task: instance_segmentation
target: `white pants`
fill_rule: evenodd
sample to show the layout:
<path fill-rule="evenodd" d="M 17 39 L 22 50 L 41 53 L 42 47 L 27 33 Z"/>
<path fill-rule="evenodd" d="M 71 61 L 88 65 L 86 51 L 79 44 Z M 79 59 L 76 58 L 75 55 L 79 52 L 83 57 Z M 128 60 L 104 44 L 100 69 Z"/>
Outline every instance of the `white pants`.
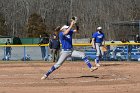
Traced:
<path fill-rule="evenodd" d="M 56 69 L 60 67 L 68 57 L 72 56 L 73 57 L 77 57 L 84 58 L 85 57 L 85 53 L 78 51 L 73 50 L 75 51 L 64 51 L 62 50 L 60 54 L 59 60 L 57 62 L 54 66 Z"/>
<path fill-rule="evenodd" d="M 102 51 L 102 44 L 100 43 L 95 43 L 96 52 L 96 56 L 101 56 L 105 53 Z"/>

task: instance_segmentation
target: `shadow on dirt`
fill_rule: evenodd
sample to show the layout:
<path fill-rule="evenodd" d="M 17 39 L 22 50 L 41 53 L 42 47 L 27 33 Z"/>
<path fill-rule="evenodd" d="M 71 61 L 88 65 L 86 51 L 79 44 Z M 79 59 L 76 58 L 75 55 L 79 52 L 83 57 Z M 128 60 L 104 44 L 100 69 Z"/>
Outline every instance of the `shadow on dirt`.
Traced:
<path fill-rule="evenodd" d="M 124 64 L 102 64 L 102 66 L 119 66 Z"/>
<path fill-rule="evenodd" d="M 82 76 L 76 77 L 71 77 L 59 78 L 49 78 L 49 80 L 51 80 L 54 79 L 52 80 L 57 79 L 68 79 L 81 78 L 100 78 L 98 76 L 94 75 L 90 75 L 86 76 Z"/>

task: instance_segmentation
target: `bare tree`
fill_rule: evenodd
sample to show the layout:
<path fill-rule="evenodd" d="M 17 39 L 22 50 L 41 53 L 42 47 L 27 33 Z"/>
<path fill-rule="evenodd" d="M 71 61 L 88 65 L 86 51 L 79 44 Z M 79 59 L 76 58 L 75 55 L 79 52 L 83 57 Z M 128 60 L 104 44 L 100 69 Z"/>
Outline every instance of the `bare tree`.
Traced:
<path fill-rule="evenodd" d="M 42 18 L 46 25 L 46 31 L 49 32 L 53 32 L 54 28 L 59 25 L 63 25 L 69 22 L 69 19 L 73 16 L 77 16 L 79 19 L 78 23 L 80 26 L 80 32 L 78 36 L 79 38 L 90 37 L 92 33 L 96 31 L 97 26 L 102 26 L 104 29 L 104 31 L 108 40 L 115 39 L 117 40 L 121 38 L 126 37 L 129 35 L 127 34 L 133 35 L 139 32 L 136 32 L 138 28 L 134 26 L 118 26 L 110 24 L 113 23 L 121 21 L 130 21 L 139 20 L 140 18 L 140 0 L 0 0 L 0 10 L 3 15 L 5 15 L 5 19 L 7 26 L 8 34 L 6 35 L 21 35 L 22 32 L 24 34 L 21 36 L 26 36 L 26 24 L 27 26 L 29 16 L 34 13 L 40 14 Z M 121 37 L 119 33 L 121 33 Z"/>

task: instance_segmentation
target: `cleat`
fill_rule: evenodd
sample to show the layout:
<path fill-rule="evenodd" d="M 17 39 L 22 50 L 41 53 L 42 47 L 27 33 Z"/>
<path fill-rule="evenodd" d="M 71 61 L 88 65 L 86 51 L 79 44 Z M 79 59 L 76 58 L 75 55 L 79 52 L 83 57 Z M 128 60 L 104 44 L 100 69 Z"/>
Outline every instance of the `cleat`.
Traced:
<path fill-rule="evenodd" d="M 96 67 L 100 67 L 100 64 L 98 63 L 96 63 Z"/>
<path fill-rule="evenodd" d="M 41 79 L 41 80 L 45 80 L 48 76 L 44 75 Z"/>
<path fill-rule="evenodd" d="M 96 67 L 100 67 L 100 66 L 99 62 L 98 64 L 95 58 L 95 61 Z"/>
<path fill-rule="evenodd" d="M 98 67 L 91 67 L 90 70 L 92 73 L 93 71 L 98 69 Z"/>

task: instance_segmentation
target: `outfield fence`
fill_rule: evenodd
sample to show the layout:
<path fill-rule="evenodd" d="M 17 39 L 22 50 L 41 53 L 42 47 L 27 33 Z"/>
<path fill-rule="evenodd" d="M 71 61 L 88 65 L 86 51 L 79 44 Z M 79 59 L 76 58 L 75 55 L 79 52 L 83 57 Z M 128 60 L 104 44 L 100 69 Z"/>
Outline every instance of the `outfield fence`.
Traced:
<path fill-rule="evenodd" d="M 0 60 L 9 61 L 7 60 L 12 60 L 16 61 L 17 60 L 27 61 L 34 60 L 32 61 L 44 60 L 47 62 L 50 62 L 51 60 L 51 55 L 49 47 L 48 49 L 48 44 L 44 44 L 40 45 L 36 44 L 31 44 L 33 45 L 0 45 Z M 105 51 L 103 56 L 102 59 L 102 60 L 107 61 L 140 61 L 140 43 L 136 43 L 132 42 L 130 43 L 106 43 L 107 51 Z M 72 44 L 74 45 L 74 49 L 76 50 L 85 52 L 85 53 L 89 59 L 94 60 L 96 56 L 96 50 L 91 47 L 93 46 L 89 43 L 85 44 Z M 46 46 L 45 47 L 48 51 L 47 50 L 48 57 L 47 55 L 46 59 L 43 59 L 42 56 L 41 48 L 42 46 Z M 11 47 L 11 55 L 6 55 L 6 47 Z M 68 60 L 74 60 L 72 61 L 81 60 L 78 58 L 68 58 Z"/>

